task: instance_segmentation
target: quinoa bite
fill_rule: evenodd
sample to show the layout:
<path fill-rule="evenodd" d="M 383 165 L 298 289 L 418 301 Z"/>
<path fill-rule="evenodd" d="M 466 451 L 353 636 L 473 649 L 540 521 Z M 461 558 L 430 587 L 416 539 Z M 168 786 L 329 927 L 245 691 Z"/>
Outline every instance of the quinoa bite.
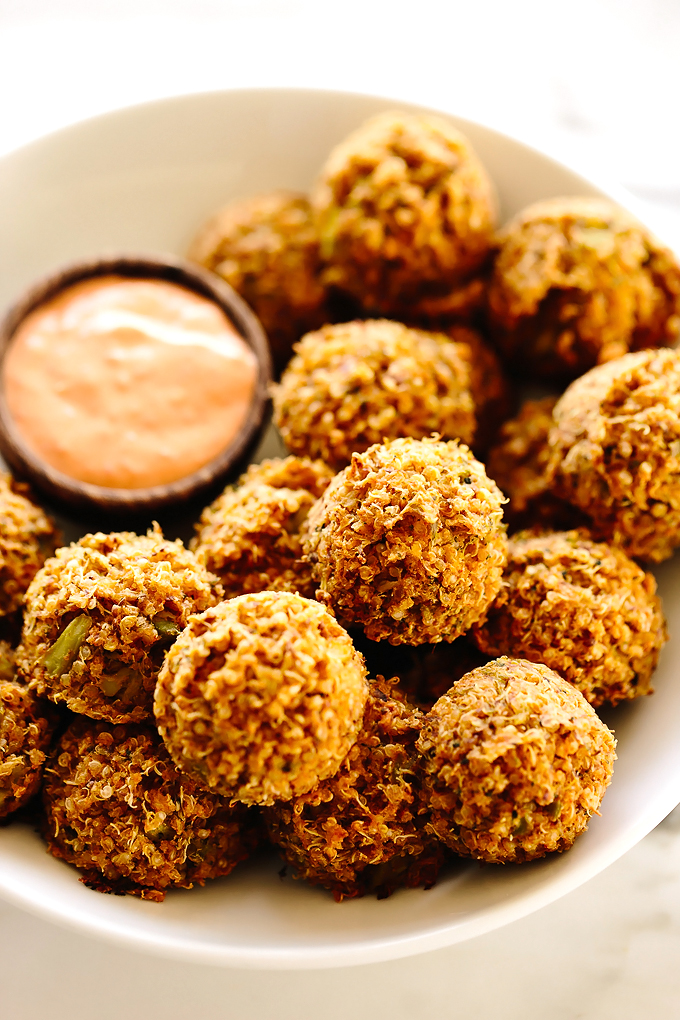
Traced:
<path fill-rule="evenodd" d="M 25 805 L 36 793 L 40 785 L 44 763 L 54 727 L 54 711 L 51 705 L 39 701 L 29 689 L 15 679 L 14 652 L 6 641 L 0 641 L 0 820 L 4 819 Z"/>
<path fill-rule="evenodd" d="M 293 343 L 304 333 L 321 325 L 327 319 L 326 290 L 320 281 L 319 242 L 306 195 L 278 189 L 273 192 L 235 201 L 216 213 L 204 224 L 192 243 L 188 253 L 190 259 L 215 272 L 241 294 L 258 316 L 268 337 L 276 369 L 280 371 L 289 359 Z"/>
<path fill-rule="evenodd" d="M 506 537 L 502 519 L 503 495 L 465 445 L 433 439 L 406 439 L 371 446 L 365 453 L 353 455 L 351 464 L 336 476 L 307 518 L 302 543 L 320 589 L 316 595 L 330 606 L 343 625 L 362 627 L 368 639 L 396 644 L 418 644 L 451 641 L 466 631 L 485 611 L 499 590 L 506 557 Z"/>
<path fill-rule="evenodd" d="M 472 671 L 436 702 L 424 720 L 417 748 L 421 756 L 426 800 L 432 815 L 427 827 L 457 854 L 492 863 L 523 862 L 569 848 L 598 810 L 612 774 L 616 743 L 612 734 L 578 690 L 545 665 L 503 657 Z"/>
<path fill-rule="evenodd" d="M 491 182 L 466 138 L 446 118 L 390 111 L 371 118 L 339 144 L 329 156 L 311 198 L 321 240 L 321 255 L 326 265 L 324 276 L 326 283 L 352 295 L 367 310 L 389 316 L 409 306 L 417 307 L 425 298 L 442 298 L 461 286 L 480 267 L 488 253 L 495 223 L 495 198 Z"/>
<path fill-rule="evenodd" d="M 669 557 L 680 542 L 680 352 L 673 350 L 650 350 L 632 353 L 593 369 L 570 385 L 553 410 L 554 425 L 549 435 L 555 494 L 590 516 L 594 536 L 620 546 L 632 557 L 656 564 Z"/>
<path fill-rule="evenodd" d="M 249 467 L 233 486 L 228 487 L 203 511 L 190 547 L 199 562 L 220 579 L 226 598 L 263 590 L 282 590 L 296 592 L 313 599 L 315 590 L 309 565 L 302 559 L 300 530 L 308 511 L 330 482 L 333 472 L 320 461 L 292 456 L 284 459 L 270 459 Z"/>
<path fill-rule="evenodd" d="M 333 891 L 336 901 L 375 892 L 382 899 L 400 886 L 433 885 L 443 859 L 442 845 L 426 832 L 415 747 L 423 713 L 394 696 L 393 681 L 371 680 L 363 723 L 356 742 L 334 777 L 319 782 L 311 791 L 263 811 L 270 837 L 300 878 Z"/>
<path fill-rule="evenodd" d="M 680 267 L 671 251 L 663 246 L 628 213 L 602 198 L 565 197 L 540 201 L 523 210 L 499 232 L 495 241 L 498 249 L 488 293 L 489 320 L 497 340 L 506 357 L 527 371 L 544 376 L 577 376 L 597 364 L 617 358 L 629 351 L 674 344 L 680 332 Z"/>
<path fill-rule="evenodd" d="M 28 486 L 15 480 L 7 472 L 0 472 L 0 617 L 14 613 L 22 607 L 26 591 L 30 583 L 47 558 L 53 554 L 59 537 L 53 522 L 32 500 Z"/>
<path fill-rule="evenodd" d="M 176 769 L 154 729 L 137 724 L 117 725 L 80 718 L 70 724 L 46 765 L 43 796 L 46 815 L 45 832 L 50 852 L 83 871 L 82 882 L 99 891 L 135 895 L 143 899 L 162 901 L 167 890 L 204 885 L 207 880 L 228 875 L 238 863 L 245 859 L 261 840 L 258 815 L 240 805 L 231 806 L 221 798 L 206 791 Z"/>
<path fill-rule="evenodd" d="M 221 596 L 221 585 L 179 541 L 165 540 L 157 526 L 142 537 L 129 532 L 89 534 L 57 552 L 34 578 L 27 594 L 22 639 L 17 655 L 19 675 L 38 693 L 80 714 L 117 723 L 138 722 L 152 717 L 152 701 L 157 675 L 168 645 L 185 626 L 191 614 L 213 606 Z"/>
<path fill-rule="evenodd" d="M 490 656 L 508 655 L 546 664 L 575 686 L 595 708 L 652 693 L 651 678 L 668 635 L 654 576 L 634 563 L 621 549 L 592 540 L 585 529 L 559 532 L 523 531 L 513 536 L 508 543 L 508 561 L 501 590 L 482 620 L 471 631 L 480 650 Z"/>
<path fill-rule="evenodd" d="M 470 444 L 475 432 L 475 410 L 471 392 L 468 348 L 463 352 L 443 334 L 431 333 L 384 319 L 329 325 L 304 337 L 295 347 L 295 354 L 273 392 L 274 420 L 287 447 L 296 454 L 319 458 L 338 470 L 348 465 L 354 452 L 362 452 L 387 438 L 410 437 L 419 439 L 436 432 L 446 439 L 458 438 Z"/>
<path fill-rule="evenodd" d="M 244 803 L 266 805 L 303 794 L 336 773 L 359 733 L 367 694 L 365 664 L 345 631 L 319 603 L 291 593 L 265 591 L 236 597 L 194 617 L 168 652 L 158 680 L 154 706 L 159 731 L 178 767 L 208 789 Z"/>

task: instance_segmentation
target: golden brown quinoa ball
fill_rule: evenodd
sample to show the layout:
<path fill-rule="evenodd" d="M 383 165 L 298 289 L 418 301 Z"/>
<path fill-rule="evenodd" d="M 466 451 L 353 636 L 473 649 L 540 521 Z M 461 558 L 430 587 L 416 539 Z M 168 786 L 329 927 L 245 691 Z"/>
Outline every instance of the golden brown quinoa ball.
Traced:
<path fill-rule="evenodd" d="M 263 590 L 283 590 L 296 592 L 313 599 L 315 590 L 309 565 L 302 560 L 300 529 L 309 509 L 326 488 L 332 477 L 332 471 L 321 462 L 298 457 L 289 457 L 284 459 L 271 459 L 250 467 L 233 487 L 228 487 L 202 514 L 190 547 L 202 565 L 219 577 L 227 598 Z"/>
<path fill-rule="evenodd" d="M 371 118 L 331 152 L 311 197 L 321 239 L 321 254 L 327 265 L 325 281 L 356 298 L 365 308 L 388 316 L 409 305 L 416 307 L 425 298 L 440 298 L 457 288 L 480 267 L 489 250 L 495 222 L 495 199 L 491 182 L 466 138 L 446 120 L 435 116 L 390 112 Z"/>
<path fill-rule="evenodd" d="M 518 659 L 500 658 L 470 672 L 434 705 L 425 718 L 417 747 L 422 757 L 426 798 L 431 811 L 430 829 L 456 853 L 491 863 L 523 862 L 569 848 L 597 812 L 612 774 L 616 741 L 577 689 L 546 666 Z"/>
<path fill-rule="evenodd" d="M 52 520 L 29 498 L 30 492 L 28 487 L 16 481 L 7 473 L 0 472 L 0 617 L 13 613 L 23 605 L 25 593 L 30 583 L 47 558 L 53 554 L 58 540 L 58 533 Z"/>
<path fill-rule="evenodd" d="M 52 706 L 40 702 L 28 688 L 15 680 L 14 652 L 7 642 L 0 641 L 0 820 L 4 819 L 27 803 L 37 791 L 41 781 L 43 767 L 55 722 Z"/>
<path fill-rule="evenodd" d="M 559 532 L 520 532 L 510 539 L 503 586 L 483 621 L 475 625 L 472 634 L 484 654 L 516 656 L 549 666 L 579 689 L 589 703 L 596 707 L 608 701 L 611 705 L 652 692 L 651 677 L 668 634 L 653 575 L 640 569 L 621 549 L 593 541 L 584 529 Z"/>
<path fill-rule="evenodd" d="M 308 792 L 319 781 L 334 775 L 357 737 L 367 696 L 364 662 L 345 632 L 320 604 L 291 593 L 266 591 L 237 597 L 193 618 L 168 653 L 157 683 L 154 708 L 159 730 L 177 766 L 207 788 L 244 803 L 267 805 Z"/>
<path fill-rule="evenodd" d="M 295 347 L 295 354 L 274 391 L 274 420 L 287 447 L 296 454 L 320 458 L 338 471 L 349 463 L 353 452 L 364 452 L 368 447 L 383 440 L 409 436 L 419 439 L 437 432 L 447 439 L 458 438 L 470 444 L 475 432 L 475 410 L 471 393 L 468 349 L 463 352 L 442 334 L 430 333 L 387 320 L 367 320 L 327 326 L 304 337 Z"/>
<path fill-rule="evenodd" d="M 368 639 L 396 644 L 420 644 L 454 640 L 482 615 L 499 590 L 506 554 L 506 535 L 501 522 L 503 495 L 466 447 L 454 441 L 399 439 L 354 455 L 350 466 L 338 474 L 308 516 L 302 542 L 319 586 L 318 596 L 329 604 L 343 625 L 362 627 Z"/>
<path fill-rule="evenodd" d="M 630 556 L 657 563 L 669 557 L 680 542 L 680 353 L 674 350 L 650 350 L 633 353 L 595 368 L 571 384 L 553 410 L 554 424 L 549 436 L 555 479 L 553 491 L 591 517 L 594 535 L 623 547 Z"/>
<path fill-rule="evenodd" d="M 319 243 L 307 198 L 303 194 L 281 190 L 232 202 L 209 219 L 196 236 L 187 257 L 220 275 L 250 304 L 260 319 L 269 339 L 276 368 L 280 371 L 290 357 L 292 345 L 302 334 L 321 325 L 326 319 L 326 291 L 319 278 Z"/>
<path fill-rule="evenodd" d="M 604 199 L 569 197 L 538 202 L 524 210 L 501 230 L 497 238 L 498 250 L 488 294 L 490 321 L 503 352 L 524 370 L 540 375 L 577 376 L 595 365 L 618 357 L 629 351 L 674 344 L 680 331 L 680 267 L 672 253 L 626 212 Z"/>
<path fill-rule="evenodd" d="M 324 780 L 306 794 L 264 810 L 269 835 L 299 877 L 332 891 L 337 901 L 374 892 L 382 899 L 400 886 L 433 885 L 443 858 L 441 845 L 426 832 L 415 748 L 423 713 L 393 696 L 393 682 L 380 679 L 369 684 L 369 694 L 360 735 L 334 777 Z"/>
<path fill-rule="evenodd" d="M 541 399 L 525 401 L 516 417 L 503 423 L 496 440 L 489 450 L 486 459 L 486 468 L 509 500 L 504 510 L 510 533 L 531 526 L 540 525 L 557 530 L 566 529 L 588 523 L 586 515 L 555 495 L 552 490 L 554 484 L 553 473 L 555 468 L 547 438 L 553 425 L 553 410 L 558 398 L 550 396 Z"/>
<path fill-rule="evenodd" d="M 167 646 L 185 626 L 191 614 L 213 606 L 221 596 L 220 584 L 179 541 L 165 540 L 157 526 L 144 537 L 131 533 L 91 534 L 58 551 L 35 577 L 27 594 L 22 641 L 17 653 L 19 672 L 37 693 L 84 715 L 114 722 L 137 722 L 151 717 L 154 686 Z"/>
<path fill-rule="evenodd" d="M 260 824 L 256 814 L 239 805 L 231 806 L 225 800 L 204 790 L 175 768 L 157 734 L 149 727 L 131 724 L 115 725 L 81 718 L 74 721 L 61 738 L 46 767 L 44 791 L 46 818 L 45 830 L 50 852 L 82 870 L 84 884 L 103 892 L 128 893 L 144 899 L 163 901 L 166 890 L 204 885 L 207 880 L 228 875 L 239 862 L 245 859 L 260 841 Z"/>

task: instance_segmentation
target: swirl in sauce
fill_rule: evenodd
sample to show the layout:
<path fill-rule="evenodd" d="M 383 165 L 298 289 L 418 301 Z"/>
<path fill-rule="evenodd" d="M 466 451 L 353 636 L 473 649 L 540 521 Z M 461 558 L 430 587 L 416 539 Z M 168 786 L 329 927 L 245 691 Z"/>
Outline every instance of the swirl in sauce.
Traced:
<path fill-rule="evenodd" d="M 124 278 L 111 275 L 92 278 L 68 287 L 27 315 L 14 334 L 4 364 L 4 384 L 9 410 L 26 445 L 46 463 L 74 479 L 106 487 L 131 489 L 164 484 L 183 478 L 207 464 L 227 446 L 244 424 L 255 390 L 257 367 L 255 355 L 217 304 L 177 284 L 155 279 Z"/>

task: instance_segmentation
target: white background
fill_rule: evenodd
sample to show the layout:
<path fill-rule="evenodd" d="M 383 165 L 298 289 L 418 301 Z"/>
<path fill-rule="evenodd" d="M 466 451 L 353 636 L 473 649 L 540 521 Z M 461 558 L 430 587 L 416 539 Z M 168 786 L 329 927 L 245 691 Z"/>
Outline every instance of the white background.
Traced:
<path fill-rule="evenodd" d="M 680 0 L 476 0 L 435 3 L 431 0 L 69 0 L 0 0 L 0 154 L 65 124 L 119 106 L 176 93 L 243 86 L 305 85 L 373 92 L 447 109 L 516 135 L 597 176 L 618 180 L 651 204 L 657 230 L 680 238 L 675 218 L 680 211 Z M 416 958 L 349 970 L 280 974 L 231 971 L 175 963 L 131 953 L 60 930 L 0 902 L 0 1020 L 181 1020 L 201 1016 L 239 1020 L 340 1020 L 452 1018 L 544 1020 L 670 1020 L 680 1015 L 680 809 L 633 851 L 588 885 L 534 916 L 469 943 Z"/>

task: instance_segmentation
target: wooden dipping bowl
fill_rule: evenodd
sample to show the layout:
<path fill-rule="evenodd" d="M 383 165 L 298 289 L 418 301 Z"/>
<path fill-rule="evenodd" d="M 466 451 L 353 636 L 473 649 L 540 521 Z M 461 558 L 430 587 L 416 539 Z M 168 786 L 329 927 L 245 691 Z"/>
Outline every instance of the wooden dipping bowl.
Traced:
<path fill-rule="evenodd" d="M 71 265 L 42 279 L 21 296 L 9 310 L 0 324 L 0 375 L 13 334 L 28 314 L 69 286 L 94 277 L 112 275 L 134 278 L 158 279 L 180 285 L 216 303 L 228 317 L 256 356 L 258 372 L 250 410 L 238 433 L 218 455 L 198 470 L 176 481 L 151 487 L 130 489 L 105 487 L 77 480 L 51 467 L 26 446 L 9 412 L 4 387 L 0 385 L 0 452 L 15 474 L 25 478 L 50 499 L 76 513 L 97 511 L 107 517 L 139 518 L 195 499 L 213 490 L 229 476 L 245 466 L 266 424 L 269 387 L 272 373 L 268 342 L 260 322 L 245 302 L 229 285 L 214 274 L 181 259 L 164 255 L 132 254 L 108 256 Z"/>

